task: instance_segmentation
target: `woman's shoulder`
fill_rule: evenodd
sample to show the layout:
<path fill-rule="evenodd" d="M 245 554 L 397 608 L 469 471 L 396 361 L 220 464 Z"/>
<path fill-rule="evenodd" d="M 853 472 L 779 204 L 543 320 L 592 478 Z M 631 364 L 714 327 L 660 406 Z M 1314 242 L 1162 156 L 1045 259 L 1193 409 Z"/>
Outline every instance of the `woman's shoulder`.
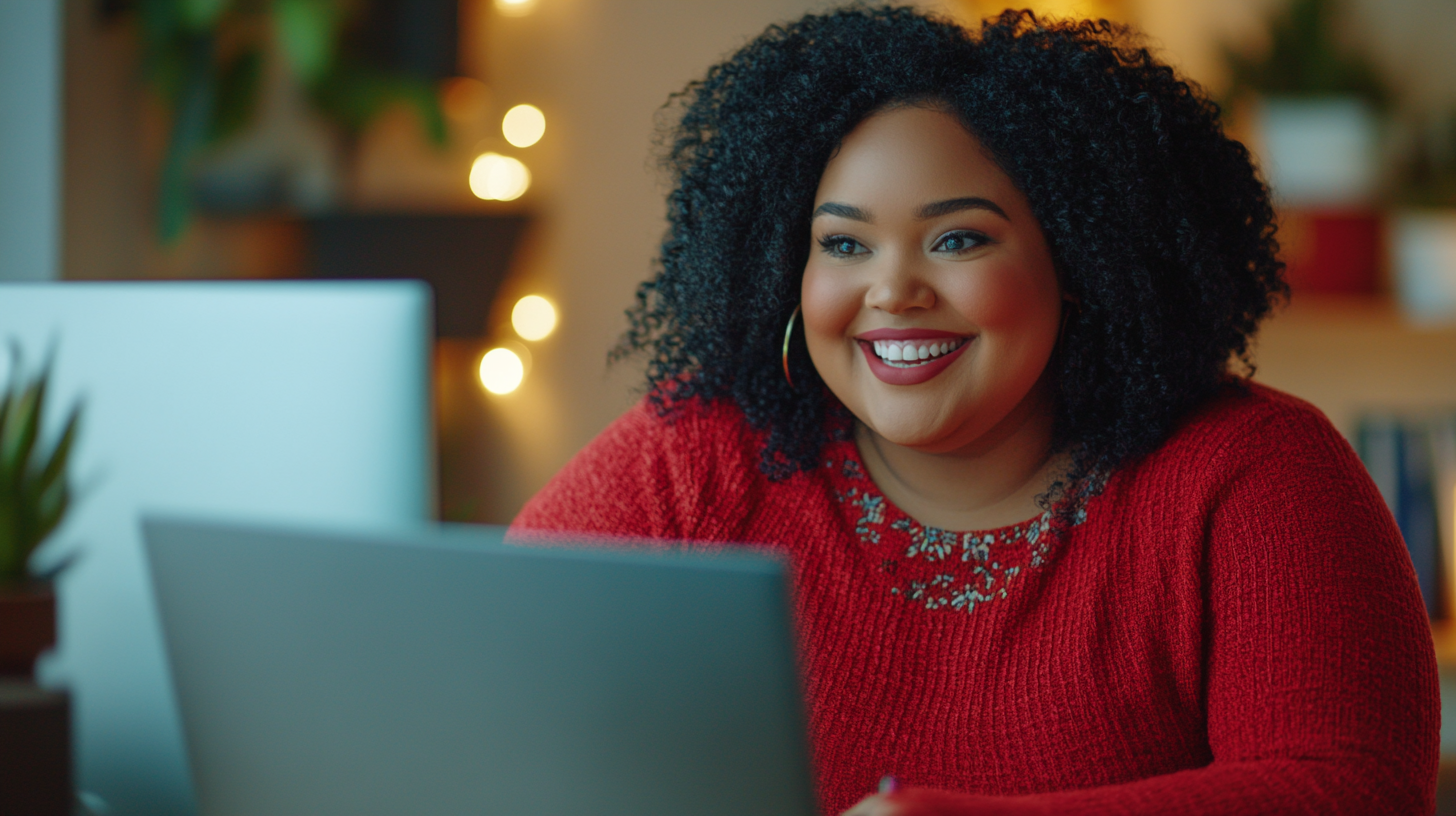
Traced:
<path fill-rule="evenodd" d="M 1195 521 L 1236 496 L 1260 496 L 1266 508 L 1291 507 L 1304 501 L 1320 507 L 1341 497 L 1379 514 L 1378 493 L 1352 447 L 1319 408 L 1297 397 L 1246 379 L 1230 379 L 1209 399 L 1181 420 L 1163 445 L 1117 474 L 1114 481 L 1129 499 L 1165 504 L 1173 499 L 1189 521 Z"/>
<path fill-rule="evenodd" d="M 1201 457 L 1210 462 L 1214 458 L 1240 458 L 1240 454 L 1251 455 L 1266 455 L 1277 449 L 1285 452 L 1350 449 L 1339 432 L 1321 410 L 1303 399 L 1251 380 L 1231 378 L 1222 385 L 1219 391 L 1180 422 L 1162 448 L 1162 452 Z"/>
<path fill-rule="evenodd" d="M 695 398 L 670 402 L 658 399 L 649 393 L 611 424 L 588 448 L 603 445 L 624 447 L 638 454 L 649 451 L 670 459 L 701 461 L 704 456 L 733 458 L 761 444 L 762 433 L 752 428 L 741 408 L 731 399 Z"/>
<path fill-rule="evenodd" d="M 691 399 L 666 404 L 648 395 L 616 420 L 579 452 L 529 501 L 512 524 L 517 528 L 553 529 L 655 538 L 691 538 L 695 524 L 704 515 L 704 504 L 722 496 L 750 490 L 762 476 L 756 465 L 762 439 L 732 400 Z"/>

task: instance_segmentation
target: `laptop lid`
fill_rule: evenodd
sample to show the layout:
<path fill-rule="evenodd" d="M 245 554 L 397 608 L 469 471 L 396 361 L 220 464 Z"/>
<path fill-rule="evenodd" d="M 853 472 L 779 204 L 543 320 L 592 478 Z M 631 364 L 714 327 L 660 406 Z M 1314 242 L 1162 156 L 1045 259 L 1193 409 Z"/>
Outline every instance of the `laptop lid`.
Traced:
<path fill-rule="evenodd" d="M 357 816 L 412 813 L 580 816 L 807 816 L 814 813 L 784 572 L 778 561 L 745 553 L 694 554 L 576 548 L 527 548 L 504 545 L 500 528 L 451 528 L 358 535 L 151 518 L 144 522 L 146 544 L 202 815 Z"/>
<path fill-rule="evenodd" d="M 138 519 L 141 508 L 357 524 L 418 524 L 431 515 L 434 499 L 429 367 L 431 358 L 430 293 L 420 282 L 169 282 L 0 284 L 0 345 L 21 342 L 33 368 L 54 343 L 55 359 L 49 402 L 51 427 L 58 427 L 73 400 L 85 399 L 85 413 L 72 461 L 78 489 L 71 516 L 39 554 L 43 560 L 75 559 L 56 584 L 60 605 L 59 653 L 44 666 L 46 677 L 71 689 L 78 787 L 100 798 L 113 816 L 185 816 L 194 812 L 179 727 L 142 557 Z M 8 376 L 9 354 L 0 352 L 0 376 Z"/>

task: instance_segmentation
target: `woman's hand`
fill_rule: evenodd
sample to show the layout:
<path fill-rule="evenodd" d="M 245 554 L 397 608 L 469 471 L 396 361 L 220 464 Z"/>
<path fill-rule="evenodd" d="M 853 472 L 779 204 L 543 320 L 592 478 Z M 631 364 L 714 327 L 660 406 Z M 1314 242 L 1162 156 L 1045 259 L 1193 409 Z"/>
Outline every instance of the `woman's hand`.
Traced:
<path fill-rule="evenodd" d="M 888 796 L 884 794 L 873 794 L 861 800 L 848 810 L 844 812 L 841 816 L 896 816 L 901 812 L 899 807 L 889 800 Z"/>

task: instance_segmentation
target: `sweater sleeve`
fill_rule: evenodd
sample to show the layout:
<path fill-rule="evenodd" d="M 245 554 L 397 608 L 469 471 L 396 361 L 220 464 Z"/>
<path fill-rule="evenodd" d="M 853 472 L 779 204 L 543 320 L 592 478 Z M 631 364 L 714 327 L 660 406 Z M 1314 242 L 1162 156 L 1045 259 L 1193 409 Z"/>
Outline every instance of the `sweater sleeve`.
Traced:
<path fill-rule="evenodd" d="M 1430 630 L 1407 552 L 1388 510 L 1348 444 L 1312 408 L 1285 404 L 1223 447 L 1221 470 L 1231 475 L 1203 501 L 1206 558 L 1205 669 L 1208 740 L 1215 760 L 1204 768 L 1105 787 L 1017 797 L 987 797 L 911 788 L 893 796 L 904 816 L 945 814 L 1067 814 L 1223 816 L 1238 814 L 1430 814 L 1434 807 L 1435 774 L 1439 756 L 1439 690 Z"/>
<path fill-rule="evenodd" d="M 582 450 L 533 497 L 511 523 L 510 537 L 517 540 L 563 533 L 593 537 L 675 541 L 700 539 L 703 520 L 713 512 L 716 462 L 725 424 L 711 406 L 689 405 L 669 419 L 659 416 L 646 398 L 614 422 Z"/>

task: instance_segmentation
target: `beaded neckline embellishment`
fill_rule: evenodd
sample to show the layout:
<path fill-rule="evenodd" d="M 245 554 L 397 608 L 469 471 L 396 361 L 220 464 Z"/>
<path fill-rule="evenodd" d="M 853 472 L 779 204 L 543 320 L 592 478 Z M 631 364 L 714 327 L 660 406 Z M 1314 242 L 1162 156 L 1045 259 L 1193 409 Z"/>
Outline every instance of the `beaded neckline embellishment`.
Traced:
<path fill-rule="evenodd" d="M 848 486 L 835 492 L 837 500 L 853 513 L 854 531 L 862 545 L 884 555 L 878 567 L 891 581 L 890 594 L 928 609 L 972 613 L 982 604 L 1005 598 L 1020 576 L 1045 564 L 1057 539 L 1052 511 L 1020 524 L 987 531 L 958 532 L 922 525 L 891 506 L 868 478 L 859 462 L 847 455 L 826 460 L 825 467 L 835 469 Z M 1085 500 L 1070 520 L 1071 527 L 1082 523 L 1086 518 Z M 1096 479 L 1087 496 L 1099 492 L 1104 480 Z"/>

